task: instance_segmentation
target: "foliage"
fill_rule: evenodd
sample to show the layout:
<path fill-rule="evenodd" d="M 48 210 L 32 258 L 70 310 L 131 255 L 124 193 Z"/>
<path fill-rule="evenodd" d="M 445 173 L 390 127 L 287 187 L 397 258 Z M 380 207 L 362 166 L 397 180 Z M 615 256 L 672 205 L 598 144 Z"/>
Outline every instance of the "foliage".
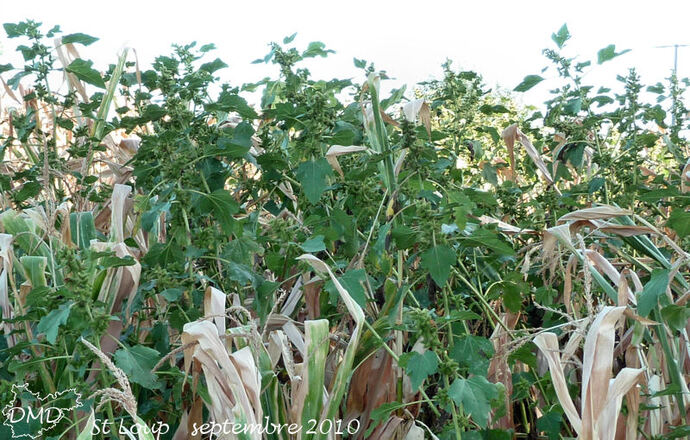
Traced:
<path fill-rule="evenodd" d="M 0 298 L 4 336 L 0 340 L 0 396 L 6 404 L 14 383 L 48 394 L 71 387 L 89 397 L 51 432 L 54 437 L 90 438 L 97 419 L 168 424 L 171 429 L 160 438 L 189 438 L 195 427 L 211 421 L 315 425 L 351 438 L 401 438 L 420 434 L 437 438 L 533 436 L 614 438 L 618 426 L 629 437 L 677 437 L 687 430 L 688 384 L 687 235 L 688 150 L 684 82 L 675 77 L 645 89 L 634 69 L 618 78 L 619 90 L 586 84 L 587 71 L 626 52 L 610 45 L 598 52 L 596 63 L 567 56 L 570 33 L 565 25 L 551 36 L 556 47 L 543 51 L 551 66 L 524 79 L 513 91 L 525 93 L 552 75 L 560 81 L 542 110 L 517 106 L 509 93 L 487 90 L 479 74 L 445 65 L 443 78 L 381 95 L 387 76 L 372 64 L 355 58 L 362 80 L 315 80 L 303 60 L 332 53 L 319 41 L 299 51 L 292 35 L 255 62 L 276 65 L 279 75 L 239 87 L 220 82 L 217 72 L 228 65 L 208 56 L 214 45 L 176 45 L 144 72 L 123 52 L 104 74 L 77 53 L 76 45 L 90 45 L 96 38 L 81 33 L 60 36 L 52 48 L 46 40 L 62 34 L 57 26 L 44 34 L 39 22 L 4 24 L 8 37 L 21 39 L 25 66 L 0 65 L 0 73 L 9 74 L 5 96 L 16 103 L 3 109 L 0 138 L 2 205 Z M 245 98 L 259 91 L 261 104 L 252 107 Z M 326 438 L 328 433 L 317 429 L 302 438 Z M 264 435 L 266 439 L 290 438 L 286 431 Z M 226 438 L 261 438 L 246 431 Z M 625 427 L 617 423 L 619 413 L 628 418 Z"/>

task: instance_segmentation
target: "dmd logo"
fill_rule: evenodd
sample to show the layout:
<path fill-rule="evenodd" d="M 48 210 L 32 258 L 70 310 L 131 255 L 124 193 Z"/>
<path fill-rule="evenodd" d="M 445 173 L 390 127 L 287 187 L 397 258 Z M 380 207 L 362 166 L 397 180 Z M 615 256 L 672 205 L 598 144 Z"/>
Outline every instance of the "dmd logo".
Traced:
<path fill-rule="evenodd" d="M 81 395 L 74 389 L 53 393 L 43 397 L 39 394 L 29 390 L 27 385 L 15 385 L 12 388 L 13 397 L 10 403 L 3 407 L 2 412 L 4 419 L 3 424 L 11 430 L 12 438 L 37 439 L 55 427 L 63 417 L 67 417 L 69 412 L 82 406 Z"/>

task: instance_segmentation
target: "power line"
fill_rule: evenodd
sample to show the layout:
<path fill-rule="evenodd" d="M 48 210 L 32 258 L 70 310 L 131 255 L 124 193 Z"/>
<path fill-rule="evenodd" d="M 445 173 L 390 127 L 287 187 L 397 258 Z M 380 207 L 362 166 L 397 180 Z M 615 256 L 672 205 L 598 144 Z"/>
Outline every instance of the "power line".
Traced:
<path fill-rule="evenodd" d="M 654 48 L 674 48 L 674 55 L 672 75 L 677 80 L 677 73 L 678 51 L 679 48 L 683 48 L 690 47 L 690 44 L 675 44 L 671 45 L 654 46 Z M 677 100 L 675 95 L 672 97 L 673 101 L 672 105 L 674 109 L 676 108 Z M 672 114 L 672 126 L 675 125 L 675 110 Z"/>

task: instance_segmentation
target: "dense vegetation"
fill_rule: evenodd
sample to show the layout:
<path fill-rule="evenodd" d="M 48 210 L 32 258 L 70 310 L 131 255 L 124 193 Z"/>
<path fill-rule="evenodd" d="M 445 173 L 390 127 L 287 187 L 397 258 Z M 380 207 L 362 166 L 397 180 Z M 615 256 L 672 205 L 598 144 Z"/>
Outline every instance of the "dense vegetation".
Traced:
<path fill-rule="evenodd" d="M 608 88 L 586 84 L 586 72 L 621 54 L 613 45 L 600 50 L 594 63 L 567 57 L 567 26 L 553 34 L 546 73 L 561 80 L 542 110 L 518 108 L 509 94 L 488 91 L 479 74 L 444 65 L 444 78 L 379 96 L 386 75 L 364 60 L 355 59 L 361 79 L 315 80 L 302 65 L 306 58 L 327 57 L 331 51 L 317 41 L 300 50 L 291 35 L 256 62 L 277 64 L 280 76 L 238 86 L 219 83 L 217 71 L 228 66 L 211 55 L 213 45 L 179 45 L 143 72 L 126 51 L 103 73 L 76 51 L 97 39 L 28 21 L 3 26 L 9 37 L 18 39 L 25 66 L 0 65 L 4 88 L 0 124 L 0 205 L 1 405 L 33 405 L 34 393 L 75 401 L 69 389 L 83 397 L 42 438 L 201 438 L 195 428 L 208 422 L 299 424 L 302 438 L 415 439 L 599 438 L 676 438 L 690 435 L 688 265 L 690 167 L 683 93 L 687 82 L 675 77 L 645 88 L 633 68 Z M 102 420 L 171 428 L 167 432 L 102 434 Z M 42 427 L 35 421 L 0 426 L 2 438 L 37 432 Z M 514 91 L 526 92 L 544 78 L 530 74 Z M 261 433 L 224 433 L 218 438 L 261 438 Z M 284 431 L 262 434 L 269 439 L 297 438 Z M 261 94 L 258 107 L 247 104 L 247 93 Z"/>

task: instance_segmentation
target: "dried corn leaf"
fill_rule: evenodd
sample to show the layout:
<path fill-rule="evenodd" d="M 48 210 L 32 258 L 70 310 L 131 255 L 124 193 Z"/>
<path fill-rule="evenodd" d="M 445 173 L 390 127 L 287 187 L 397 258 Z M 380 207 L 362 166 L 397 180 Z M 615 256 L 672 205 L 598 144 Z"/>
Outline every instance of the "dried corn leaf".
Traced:
<path fill-rule="evenodd" d="M 594 207 L 582 209 L 566 214 L 558 219 L 558 223 L 570 221 L 587 220 L 592 220 L 605 219 L 632 214 L 631 211 L 608 205 L 602 205 Z"/>
<path fill-rule="evenodd" d="M 357 152 L 366 151 L 368 147 L 360 146 L 350 146 L 332 145 L 328 150 L 326 154 L 326 158 L 329 163 L 336 172 L 342 177 L 344 177 L 344 174 L 337 159 L 338 156 L 340 156 Z"/>

